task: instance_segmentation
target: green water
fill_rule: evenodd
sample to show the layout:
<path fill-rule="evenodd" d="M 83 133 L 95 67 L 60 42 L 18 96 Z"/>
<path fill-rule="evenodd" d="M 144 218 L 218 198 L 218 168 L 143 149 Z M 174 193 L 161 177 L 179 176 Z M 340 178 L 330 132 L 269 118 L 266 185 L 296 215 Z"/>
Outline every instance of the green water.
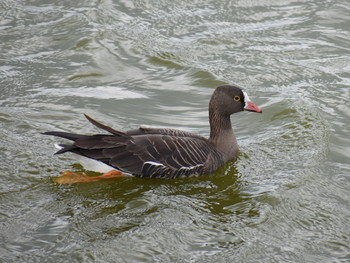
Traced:
<path fill-rule="evenodd" d="M 350 4 L 346 1 L 118 1 L 25 1 L 1 0 L 0 8 L 0 262 L 343 262 L 350 262 L 350 128 L 350 47 Z M 244 112 L 232 116 L 232 123 L 242 152 L 238 160 L 225 166 L 214 174 L 198 178 L 184 178 L 173 180 L 150 180 L 128 177 L 87 184 L 57 185 L 51 181 L 64 170 L 80 171 L 72 155 L 53 156 L 55 138 L 39 135 L 44 131 L 57 130 L 91 134 L 98 131 L 83 118 L 83 112 L 117 129 L 124 130 L 145 126 L 177 128 L 209 136 L 207 109 L 208 101 L 215 87 L 224 83 L 242 85 L 253 101 L 263 109 L 263 114 Z"/>

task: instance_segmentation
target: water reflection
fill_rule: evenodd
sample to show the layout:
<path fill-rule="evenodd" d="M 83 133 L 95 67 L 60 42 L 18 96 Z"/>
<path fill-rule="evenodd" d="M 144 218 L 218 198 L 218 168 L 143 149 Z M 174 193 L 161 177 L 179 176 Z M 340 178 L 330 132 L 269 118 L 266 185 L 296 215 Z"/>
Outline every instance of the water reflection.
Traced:
<path fill-rule="evenodd" d="M 140 237 L 144 242 L 142 252 L 154 248 L 154 242 L 160 246 L 157 236 L 177 232 L 179 236 L 171 241 L 180 245 L 186 250 L 196 253 L 200 251 L 205 251 L 209 253 L 216 253 L 231 246 L 236 246 L 244 242 L 235 232 L 235 227 L 242 220 L 252 223 L 259 217 L 259 209 L 256 204 L 246 193 L 242 194 L 239 190 L 242 188 L 237 170 L 234 164 L 229 164 L 216 173 L 207 177 L 180 178 L 179 180 L 164 180 L 160 179 L 150 180 L 131 177 L 120 178 L 108 181 L 91 184 L 70 185 L 61 187 L 60 193 L 57 201 L 66 203 L 70 208 L 67 212 L 70 223 L 75 225 L 73 232 L 94 242 L 105 242 L 117 239 L 120 244 L 129 243 L 133 240 L 138 243 Z M 216 224 L 218 223 L 231 225 L 230 229 Z M 89 220 L 89 224 L 83 223 Z M 147 237 L 153 237 L 149 241 Z"/>

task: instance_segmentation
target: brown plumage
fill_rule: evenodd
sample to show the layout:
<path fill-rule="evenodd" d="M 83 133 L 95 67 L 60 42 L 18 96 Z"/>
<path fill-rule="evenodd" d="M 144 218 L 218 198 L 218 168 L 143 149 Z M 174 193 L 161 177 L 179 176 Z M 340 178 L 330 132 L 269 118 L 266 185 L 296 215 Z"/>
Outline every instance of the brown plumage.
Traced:
<path fill-rule="evenodd" d="M 66 145 L 55 154 L 70 152 L 102 162 L 122 172 L 141 177 L 175 178 L 185 176 L 210 174 L 228 161 L 236 158 L 238 153 L 238 146 L 231 126 L 230 115 L 243 110 L 261 112 L 260 108 L 250 102 L 248 96 L 238 87 L 226 85 L 217 87 L 213 94 L 209 104 L 210 137 L 207 139 L 198 135 L 180 130 L 168 129 L 141 128 L 124 132 L 118 131 L 97 121 L 86 115 L 87 119 L 94 125 L 110 133 L 111 134 L 83 135 L 61 132 L 45 132 L 46 135 L 52 135 L 72 140 L 74 144 Z"/>

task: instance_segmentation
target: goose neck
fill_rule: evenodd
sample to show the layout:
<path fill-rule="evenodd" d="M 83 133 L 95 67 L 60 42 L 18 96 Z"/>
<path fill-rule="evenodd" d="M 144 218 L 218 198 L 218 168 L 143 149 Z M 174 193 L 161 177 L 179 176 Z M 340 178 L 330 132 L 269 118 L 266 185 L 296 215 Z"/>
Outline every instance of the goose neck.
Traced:
<path fill-rule="evenodd" d="M 224 116 L 217 113 L 219 112 L 211 111 L 209 115 L 210 127 L 210 135 L 209 140 L 215 147 L 226 155 L 227 155 L 230 160 L 236 156 L 238 152 L 238 148 L 236 138 L 235 138 L 231 123 L 230 116 Z"/>

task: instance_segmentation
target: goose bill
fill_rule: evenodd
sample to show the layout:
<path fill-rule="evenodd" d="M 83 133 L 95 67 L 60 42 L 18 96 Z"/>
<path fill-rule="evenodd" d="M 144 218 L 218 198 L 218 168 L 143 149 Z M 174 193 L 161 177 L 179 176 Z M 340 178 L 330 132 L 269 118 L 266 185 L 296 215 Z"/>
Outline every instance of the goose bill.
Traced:
<path fill-rule="evenodd" d="M 257 112 L 258 113 L 262 113 L 262 110 L 256 105 L 252 102 L 251 101 L 247 101 L 245 106 L 244 109 L 244 110 L 249 111 Z"/>

